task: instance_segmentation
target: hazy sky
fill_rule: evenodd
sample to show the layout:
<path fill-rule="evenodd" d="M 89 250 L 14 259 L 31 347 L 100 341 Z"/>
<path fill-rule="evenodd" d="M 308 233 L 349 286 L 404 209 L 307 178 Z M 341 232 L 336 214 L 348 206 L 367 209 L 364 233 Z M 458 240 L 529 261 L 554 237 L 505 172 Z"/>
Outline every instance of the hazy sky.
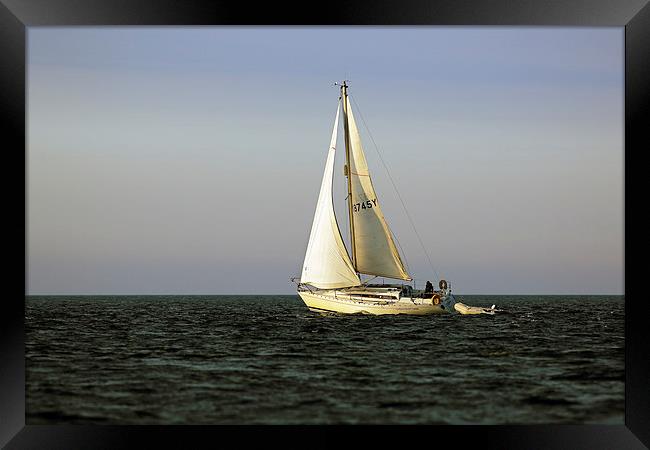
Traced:
<path fill-rule="evenodd" d="M 27 289 L 28 294 L 87 293 L 290 293 L 296 290 L 288 278 L 299 275 L 316 204 L 338 98 L 333 82 L 348 78 L 353 102 L 374 184 L 386 216 L 419 288 L 428 279 L 436 281 L 361 118 L 366 122 L 439 274 L 451 282 L 456 293 L 585 293 L 623 293 L 624 234 L 623 147 L 623 28 L 430 27 L 384 28 L 122 27 L 28 28 Z M 341 150 L 335 173 L 336 207 L 343 234 L 348 237 Z"/>

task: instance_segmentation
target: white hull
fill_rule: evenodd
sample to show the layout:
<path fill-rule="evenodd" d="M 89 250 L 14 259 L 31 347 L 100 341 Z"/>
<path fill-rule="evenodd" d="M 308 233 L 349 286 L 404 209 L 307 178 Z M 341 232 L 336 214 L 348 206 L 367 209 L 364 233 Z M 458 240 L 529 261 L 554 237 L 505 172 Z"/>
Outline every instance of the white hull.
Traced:
<path fill-rule="evenodd" d="M 429 299 L 404 297 L 397 299 L 382 300 L 369 299 L 347 294 L 341 291 L 330 290 L 322 291 L 299 291 L 298 293 L 310 310 L 318 312 L 332 312 L 352 314 L 391 315 L 402 314 L 417 315 L 442 314 L 450 312 L 440 304 L 436 305 Z"/>

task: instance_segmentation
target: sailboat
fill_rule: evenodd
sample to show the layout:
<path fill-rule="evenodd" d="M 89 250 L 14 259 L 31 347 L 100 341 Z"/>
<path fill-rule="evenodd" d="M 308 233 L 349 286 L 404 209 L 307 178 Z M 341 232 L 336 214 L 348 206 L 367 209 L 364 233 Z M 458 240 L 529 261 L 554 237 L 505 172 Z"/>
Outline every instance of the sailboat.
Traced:
<path fill-rule="evenodd" d="M 440 280 L 437 289 L 427 282 L 428 289 L 421 291 L 406 283 L 413 280 L 402 261 L 374 188 L 348 95 L 348 86 L 345 80 L 340 86 L 340 94 L 325 168 L 301 274 L 297 289 L 298 294 L 310 310 L 318 312 L 355 313 L 379 315 L 392 314 L 408 314 L 419 315 L 454 312 L 456 301 L 446 280 Z M 333 177 L 339 119 L 342 109 L 346 160 L 343 171 L 347 181 L 347 201 L 350 235 L 350 252 L 345 246 L 335 213 L 333 198 Z M 399 280 L 395 283 L 370 284 L 377 277 Z M 362 283 L 361 274 L 373 277 Z"/>

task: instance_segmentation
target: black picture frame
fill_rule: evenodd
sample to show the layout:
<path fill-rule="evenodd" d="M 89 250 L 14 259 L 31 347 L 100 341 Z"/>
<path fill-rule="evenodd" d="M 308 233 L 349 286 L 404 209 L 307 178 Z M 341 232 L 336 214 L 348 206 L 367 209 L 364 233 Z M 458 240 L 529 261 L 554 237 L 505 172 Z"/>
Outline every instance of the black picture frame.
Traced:
<path fill-rule="evenodd" d="M 632 276 L 634 253 L 643 256 L 643 248 L 628 243 L 643 243 L 636 232 L 643 224 L 631 219 L 631 213 L 645 206 L 644 202 L 634 203 L 632 181 L 643 179 L 642 166 L 632 162 L 650 149 L 648 137 L 650 98 L 650 11 L 647 0 L 605 1 L 509 0 L 379 1 L 283 5 L 273 1 L 258 4 L 197 0 L 85 0 L 0 0 L 0 92 L 3 130 L 3 155 L 12 157 L 12 163 L 5 163 L 4 192 L 12 213 L 4 237 L 15 244 L 21 235 L 26 238 L 25 194 L 26 110 L 26 68 L 27 28 L 39 26 L 150 25 L 459 25 L 625 27 L 625 383 L 625 425 L 472 426 L 394 427 L 274 427 L 166 426 L 25 426 L 25 386 L 24 303 L 26 283 L 3 299 L 1 324 L 0 383 L 0 445 L 9 448 L 109 448 L 139 446 L 183 447 L 218 446 L 225 443 L 224 434 L 236 434 L 238 446 L 269 436 L 285 439 L 299 429 L 305 431 L 310 445 L 340 445 L 340 433 L 383 439 L 394 434 L 411 442 L 415 432 L 429 445 L 451 438 L 454 447 L 474 444 L 486 448 L 533 448 L 610 449 L 650 447 L 650 354 L 647 343 L 648 302 L 640 291 L 639 277 Z M 6 258 L 6 280 L 27 280 L 26 245 L 16 244 L 16 258 Z M 19 173 L 23 168 L 24 180 L 12 181 L 6 175 Z"/>

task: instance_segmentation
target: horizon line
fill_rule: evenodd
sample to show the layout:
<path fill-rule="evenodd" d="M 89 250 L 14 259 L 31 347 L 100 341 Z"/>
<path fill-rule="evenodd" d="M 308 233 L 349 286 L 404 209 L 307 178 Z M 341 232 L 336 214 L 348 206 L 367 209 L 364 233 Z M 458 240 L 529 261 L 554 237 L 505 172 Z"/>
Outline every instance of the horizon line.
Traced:
<path fill-rule="evenodd" d="M 296 291 L 292 293 L 269 293 L 265 294 L 255 293 L 28 293 L 24 296 L 116 296 L 267 296 L 290 295 L 298 295 Z M 508 296 L 598 296 L 624 296 L 626 293 L 453 293 L 459 295 Z"/>

